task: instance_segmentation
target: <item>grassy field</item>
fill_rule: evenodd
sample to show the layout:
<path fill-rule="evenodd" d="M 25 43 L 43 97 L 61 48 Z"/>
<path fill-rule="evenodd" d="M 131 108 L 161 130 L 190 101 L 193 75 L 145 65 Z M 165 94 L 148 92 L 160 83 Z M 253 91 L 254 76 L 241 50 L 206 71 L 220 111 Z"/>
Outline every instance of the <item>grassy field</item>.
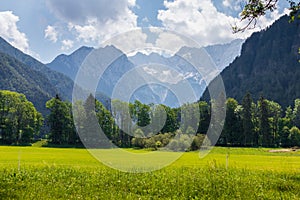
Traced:
<path fill-rule="evenodd" d="M 106 167 L 97 160 L 84 149 L 68 149 L 25 147 L 0 147 L 0 199 L 300 199 L 300 152 L 278 153 L 269 153 L 269 149 L 227 148 L 214 148 L 212 152 L 203 159 L 199 159 L 199 152 L 192 152 L 186 153 L 179 159 L 171 165 L 160 170 L 148 173 L 126 173 Z M 136 153 L 146 153 L 138 150 L 127 150 Z"/>

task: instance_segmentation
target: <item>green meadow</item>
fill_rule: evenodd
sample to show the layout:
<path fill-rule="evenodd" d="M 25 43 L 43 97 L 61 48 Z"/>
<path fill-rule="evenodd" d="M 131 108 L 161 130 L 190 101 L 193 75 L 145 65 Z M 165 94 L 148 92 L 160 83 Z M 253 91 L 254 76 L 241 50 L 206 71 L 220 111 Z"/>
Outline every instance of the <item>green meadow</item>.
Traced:
<path fill-rule="evenodd" d="M 126 173 L 107 167 L 96 159 L 86 149 L 72 149 L 28 147 L 0 147 L 0 199 L 300 199 L 300 152 L 270 153 L 270 149 L 260 148 L 226 148 L 216 147 L 204 158 L 199 158 L 199 152 L 192 152 L 184 153 L 178 160 L 167 167 L 156 171 L 145 173 Z M 98 150 L 98 153 L 104 152 L 115 156 L 115 150 Z M 127 149 L 131 153 L 142 154 L 148 151 Z M 175 153 L 163 152 L 167 155 Z M 127 160 L 123 156 L 119 160 Z"/>

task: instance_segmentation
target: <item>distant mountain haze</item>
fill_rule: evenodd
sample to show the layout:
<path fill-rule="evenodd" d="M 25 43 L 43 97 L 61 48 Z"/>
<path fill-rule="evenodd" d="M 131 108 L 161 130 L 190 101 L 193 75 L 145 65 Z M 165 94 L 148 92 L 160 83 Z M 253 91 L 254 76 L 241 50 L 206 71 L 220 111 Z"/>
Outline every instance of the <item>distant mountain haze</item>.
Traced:
<path fill-rule="evenodd" d="M 70 55 L 67 55 L 63 54 L 56 57 L 51 63 L 47 64 L 48 67 L 67 76 L 73 80 L 74 81 L 77 74 L 79 68 L 86 57 L 93 49 L 92 47 L 82 47 L 80 48 Z"/>
<path fill-rule="evenodd" d="M 172 107 L 176 107 L 180 105 L 176 96 L 168 88 L 161 86 L 165 84 L 174 85 L 183 80 L 187 80 L 192 87 L 196 92 L 197 97 L 199 99 L 205 88 L 206 84 L 199 73 L 195 70 L 193 66 L 177 55 L 167 58 L 156 53 L 152 53 L 147 55 L 138 52 L 135 56 L 128 57 L 113 45 L 98 49 L 98 53 L 101 60 L 109 59 L 113 51 L 122 55 L 109 66 L 99 82 L 97 92 L 106 96 L 111 97 L 113 89 L 124 74 L 142 65 L 146 65 L 138 70 L 139 76 L 146 79 L 145 75 L 155 77 L 159 84 L 146 86 L 141 88 L 133 94 L 131 100 L 138 100 L 144 103 L 161 103 Z M 74 80 L 81 65 L 85 59 L 93 50 L 93 48 L 87 47 L 81 47 L 70 55 L 60 55 L 47 65 L 51 69 L 64 74 Z M 235 40 L 229 44 L 210 46 L 205 48 L 212 60 L 212 61 L 216 63 L 216 69 L 222 69 L 227 65 L 228 65 L 240 54 L 241 46 L 244 41 L 242 40 Z M 197 48 L 193 48 L 183 47 L 178 53 L 184 53 L 181 51 L 186 51 L 195 58 L 191 59 L 197 59 L 201 60 L 197 54 Z M 164 73 L 160 73 L 159 67 L 148 66 L 153 63 L 161 65 L 168 66 L 170 70 L 164 70 Z M 171 71 L 177 71 L 178 73 L 171 73 Z M 220 61 L 224 59 L 224 63 Z"/>

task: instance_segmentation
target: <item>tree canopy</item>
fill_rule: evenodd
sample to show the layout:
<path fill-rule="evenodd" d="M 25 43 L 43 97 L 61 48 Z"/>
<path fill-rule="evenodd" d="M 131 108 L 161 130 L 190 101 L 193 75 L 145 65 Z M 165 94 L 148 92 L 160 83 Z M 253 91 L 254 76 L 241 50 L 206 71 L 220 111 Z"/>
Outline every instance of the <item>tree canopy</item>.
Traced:
<path fill-rule="evenodd" d="M 28 101 L 24 95 L 16 92 L 8 91 L 0 91 L 0 143 L 7 144 L 12 144 L 29 143 L 33 138 L 39 134 L 43 119 L 41 114 L 36 110 L 32 103 Z"/>
<path fill-rule="evenodd" d="M 58 95 L 56 95 L 56 97 L 50 100 L 46 103 L 46 107 L 50 110 L 50 113 L 47 118 L 47 123 L 50 127 L 50 132 L 49 139 L 50 137 L 52 143 L 57 144 L 75 144 L 78 140 L 75 129 L 73 120 L 71 105 L 69 102 L 64 102 L 60 99 Z"/>

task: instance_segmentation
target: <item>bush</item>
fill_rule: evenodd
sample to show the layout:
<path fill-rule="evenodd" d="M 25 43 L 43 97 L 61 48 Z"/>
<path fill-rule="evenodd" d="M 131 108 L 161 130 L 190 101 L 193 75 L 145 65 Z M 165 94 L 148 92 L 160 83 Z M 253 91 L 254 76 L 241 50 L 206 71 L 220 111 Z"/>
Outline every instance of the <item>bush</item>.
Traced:
<path fill-rule="evenodd" d="M 199 134 L 195 136 L 190 148 L 191 151 L 199 150 L 200 149 L 205 138 L 205 135 L 203 134 Z"/>

